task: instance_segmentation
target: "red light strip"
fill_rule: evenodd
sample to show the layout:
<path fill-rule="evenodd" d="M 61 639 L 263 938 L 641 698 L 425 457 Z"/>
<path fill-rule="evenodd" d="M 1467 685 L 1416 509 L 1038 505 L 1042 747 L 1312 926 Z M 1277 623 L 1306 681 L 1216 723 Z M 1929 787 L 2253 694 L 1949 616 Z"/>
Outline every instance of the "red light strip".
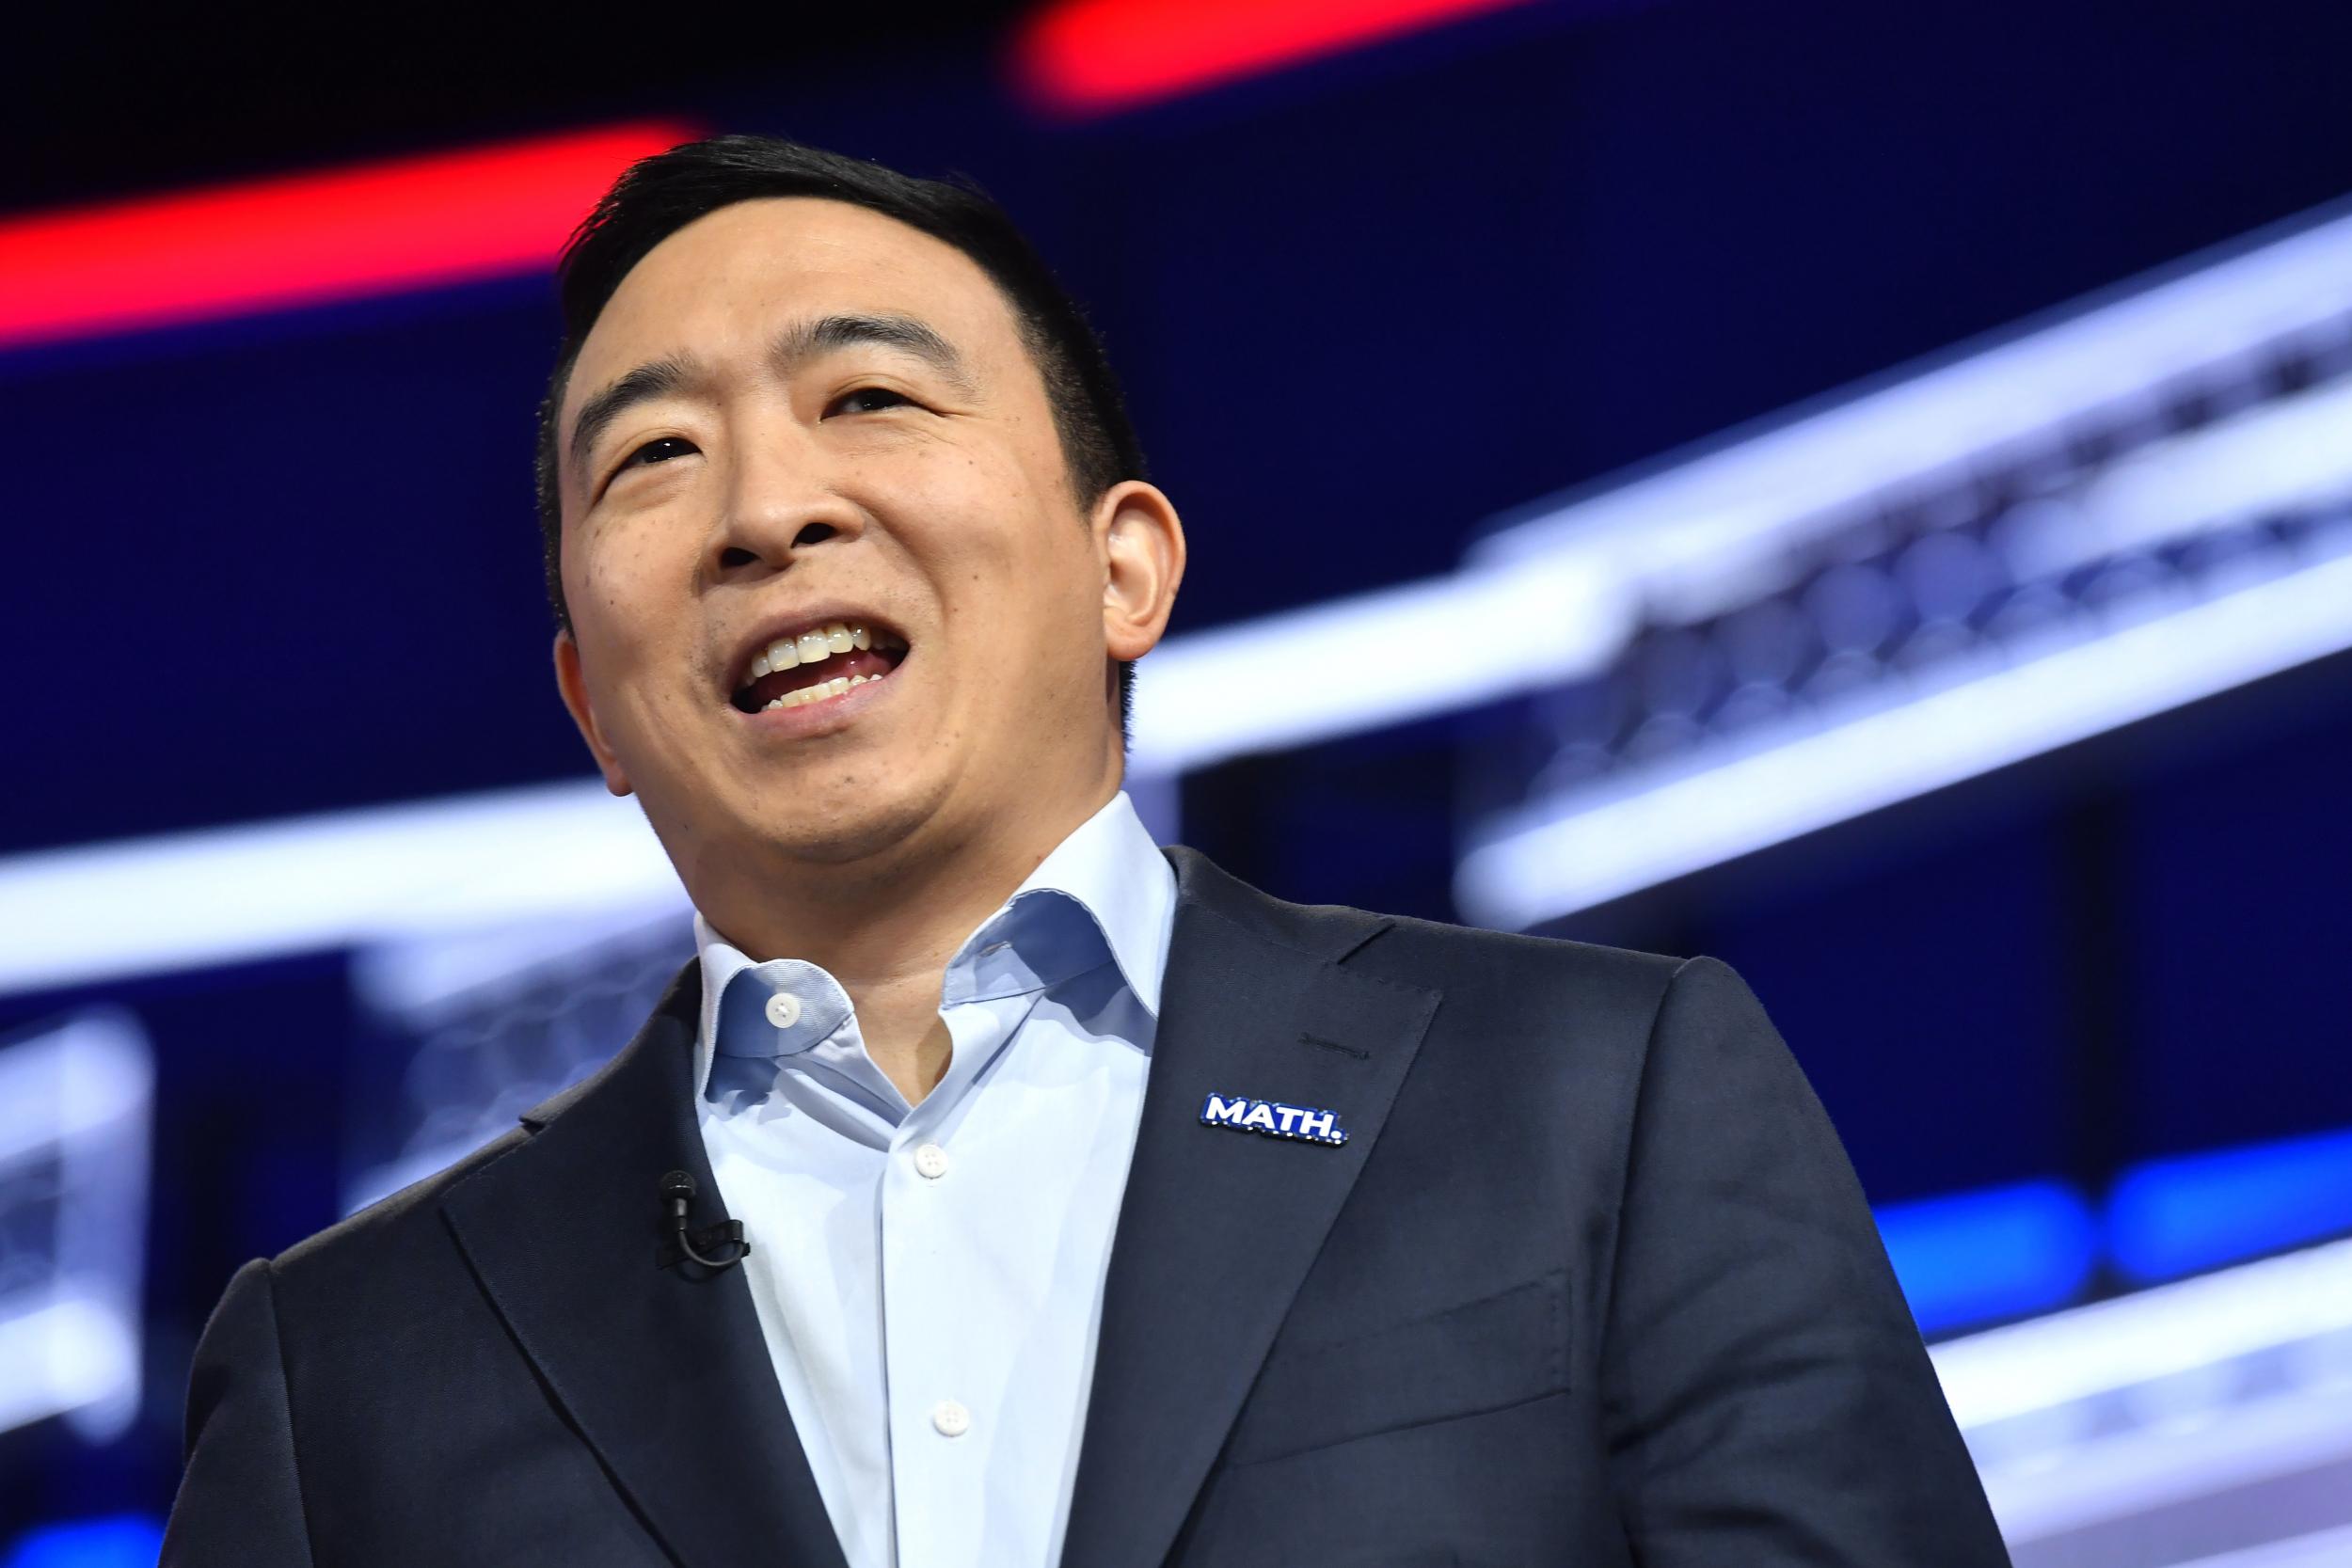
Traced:
<path fill-rule="evenodd" d="M 1136 105 L 1475 14 L 1502 9 L 1528 0 L 1059 0 L 1040 9 L 1024 24 L 1013 43 L 1012 65 L 1018 89 L 1035 105 L 1049 112 L 1084 116 Z"/>
<path fill-rule="evenodd" d="M 470 149 L 0 220 L 0 348 L 494 277 L 551 263 L 571 231 L 627 164 L 695 135 L 682 125 L 640 121 Z"/>

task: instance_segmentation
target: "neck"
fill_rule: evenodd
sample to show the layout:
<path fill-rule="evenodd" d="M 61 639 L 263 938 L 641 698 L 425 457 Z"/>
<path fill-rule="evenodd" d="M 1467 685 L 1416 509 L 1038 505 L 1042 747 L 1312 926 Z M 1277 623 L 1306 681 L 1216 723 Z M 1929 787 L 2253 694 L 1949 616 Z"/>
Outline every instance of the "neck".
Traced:
<path fill-rule="evenodd" d="M 894 853 L 847 864 L 794 867 L 789 877 L 762 878 L 757 887 L 727 890 L 734 895 L 698 901 L 713 927 L 755 961 L 787 956 L 821 966 L 850 996 L 868 1054 L 912 1104 L 919 1101 L 945 1073 L 951 1052 L 950 1037 L 939 1014 L 946 965 L 974 929 L 998 909 L 1060 842 L 1117 794 L 1120 783 L 1116 776 L 1071 807 L 947 837 L 946 844 L 900 845 Z"/>

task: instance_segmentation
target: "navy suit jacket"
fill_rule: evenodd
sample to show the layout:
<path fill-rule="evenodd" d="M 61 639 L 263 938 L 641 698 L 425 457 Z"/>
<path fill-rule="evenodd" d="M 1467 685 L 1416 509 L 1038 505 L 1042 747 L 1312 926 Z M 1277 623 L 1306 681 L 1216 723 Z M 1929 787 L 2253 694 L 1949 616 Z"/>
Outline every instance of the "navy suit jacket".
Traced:
<path fill-rule="evenodd" d="M 1849 1164 L 1819 1103 L 1751 992 L 1726 966 L 1276 900 L 1178 847 L 1179 901 L 1141 1125 L 1118 1223 L 1063 1562 L 1071 1568 L 1303 1564 L 1993 1568 L 2009 1560 Z M 840 1566 L 843 1560 L 778 1388 L 741 1271 L 663 1266 L 660 1177 L 680 1167 L 698 1179 L 697 1226 L 722 1212 L 693 1114 L 698 966 L 689 963 L 640 1035 L 607 1066 L 459 1164 L 234 1276 L 201 1338 L 190 1385 L 186 1467 L 163 1553 L 166 1565 Z M 1351 1137 L 1336 1147 L 1203 1124 L 1209 1092 L 1334 1109 Z"/>

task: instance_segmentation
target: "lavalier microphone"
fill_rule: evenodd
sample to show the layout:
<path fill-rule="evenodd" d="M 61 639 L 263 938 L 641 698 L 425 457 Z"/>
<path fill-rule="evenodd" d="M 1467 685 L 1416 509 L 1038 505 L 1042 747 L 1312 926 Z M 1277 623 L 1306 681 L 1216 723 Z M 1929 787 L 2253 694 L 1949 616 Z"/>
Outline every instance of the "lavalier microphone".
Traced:
<path fill-rule="evenodd" d="M 689 1229 L 688 1209 L 698 1189 L 694 1177 L 685 1170 L 672 1170 L 661 1177 L 659 1186 L 660 1195 L 667 1206 L 673 1253 L 663 1259 L 664 1267 L 683 1257 L 714 1271 L 738 1263 L 751 1249 L 740 1220 L 725 1219 L 696 1230 Z M 732 1251 L 722 1257 L 707 1256 L 700 1247 L 732 1247 Z"/>

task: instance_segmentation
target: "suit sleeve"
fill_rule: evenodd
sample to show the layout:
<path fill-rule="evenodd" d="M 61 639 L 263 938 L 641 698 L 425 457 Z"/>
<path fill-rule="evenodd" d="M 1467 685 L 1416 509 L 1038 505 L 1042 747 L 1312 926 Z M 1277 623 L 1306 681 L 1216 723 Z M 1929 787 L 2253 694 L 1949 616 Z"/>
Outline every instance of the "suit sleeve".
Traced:
<path fill-rule="evenodd" d="M 1600 1391 L 1612 1484 L 1634 1558 L 1647 1568 L 2003 1568 L 2010 1560 L 1851 1166 L 1822 1108 L 1752 991 L 1727 965 L 1696 958 L 1676 971 L 1653 1024 L 1636 1101 L 1600 1360 Z"/>
<path fill-rule="evenodd" d="M 209 1568 L 217 1565 L 308 1565 L 311 1563 L 269 1263 L 257 1259 L 237 1272 L 208 1323 L 195 1353 L 187 1406 L 185 1467 L 167 1529 L 159 1568 Z"/>

